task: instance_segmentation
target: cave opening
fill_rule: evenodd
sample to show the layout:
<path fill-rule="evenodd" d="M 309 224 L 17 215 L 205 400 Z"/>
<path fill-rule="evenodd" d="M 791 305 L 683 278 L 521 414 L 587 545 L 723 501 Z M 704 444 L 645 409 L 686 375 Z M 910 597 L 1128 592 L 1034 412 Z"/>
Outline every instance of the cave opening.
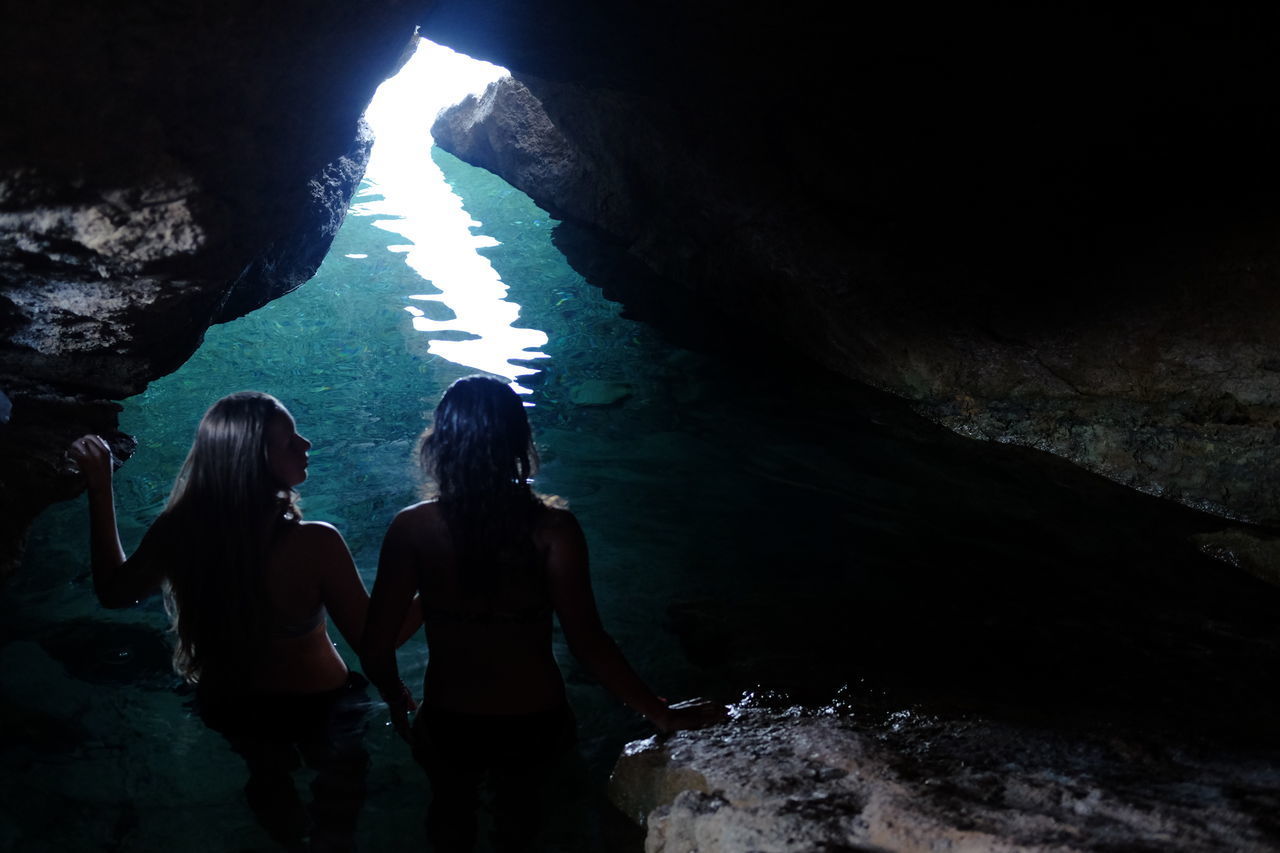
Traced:
<path fill-rule="evenodd" d="M 428 337 L 427 352 L 473 369 L 514 381 L 537 371 L 516 362 L 545 358 L 546 333 L 518 323 L 520 306 L 510 299 L 509 289 L 491 263 L 479 250 L 501 245 L 469 214 L 431 154 L 431 122 L 439 110 L 483 94 L 487 85 L 507 75 L 505 69 L 461 55 L 426 39 L 419 39 L 417 49 L 396 75 L 381 85 L 364 115 L 376 137 L 363 182 L 348 215 L 371 217 L 373 226 L 404 239 L 388 245 L 385 250 L 403 255 L 406 266 L 422 278 L 423 286 L 405 295 L 404 311 L 412 316 L 412 328 Z M 349 260 L 367 260 L 367 253 L 347 253 Z M 517 390 L 527 395 L 530 390 L 516 383 Z"/>
<path fill-rule="evenodd" d="M 906 731 L 919 757 L 940 737 L 965 733 L 964 713 L 996 706 L 1085 718 L 1092 707 L 1115 706 L 1139 719 L 1163 703 L 1185 703 L 1189 720 L 1238 700 L 1250 723 L 1272 707 L 1250 702 L 1271 658 L 1249 658 L 1271 599 L 1251 607 L 1248 580 L 1186 547 L 1181 534 L 1204 521 L 1040 458 L 980 448 L 917 420 L 902 404 L 743 341 L 711 353 L 677 347 L 659 330 L 633 322 L 558 251 L 568 230 L 499 178 L 436 149 L 426 158 L 420 129 L 406 147 L 410 173 L 434 170 L 459 193 L 447 223 L 413 207 L 425 191 L 411 180 L 401 192 L 377 161 L 396 146 L 375 147 L 367 184 L 315 281 L 247 317 L 214 329 L 190 363 L 128 403 L 121 424 L 143 442 L 117 482 L 127 547 L 155 516 L 203 406 L 226 391 L 258 386 L 284 399 L 315 446 L 303 510 L 342 529 L 368 582 L 387 519 L 416 493 L 409 460 L 413 437 L 441 389 L 457 376 L 483 369 L 521 382 L 544 454 L 539 488 L 568 498 L 591 538 L 596 583 L 606 621 L 640 670 L 668 695 L 704 692 L 737 701 L 737 710 L 851 712 L 887 739 Z M 98 612 L 84 577 L 83 505 L 51 509 L 33 534 L 29 561 L 0 605 L 5 670 L 24 674 L 4 687 L 5 756 L 27 772 L 6 774 L 2 798 L 52 845 L 89 823 L 118 826 L 119 802 L 88 797 L 97 779 L 129 776 L 137 812 L 122 843 L 130 849 L 200 849 L 188 826 L 174 827 L 150 807 L 174 800 L 218 829 L 207 849 L 259 845 L 258 831 L 239 804 L 240 765 L 184 708 L 156 648 L 165 620 L 157 603 L 118 615 Z M 649 733 L 586 679 L 560 644 L 593 778 L 602 779 L 625 740 Z M 420 802 L 384 786 L 374 797 L 380 817 L 363 828 L 368 849 L 399 849 L 398 840 L 419 830 Z M 384 779 L 417 776 L 394 738 L 375 732 L 371 748 Z M 80 804 L 82 820 L 61 830 L 49 806 L 70 799 Z M 990 759 L 1028 761 L 1038 742 L 1024 737 Z M 421 677 L 420 653 L 409 648 L 400 661 L 407 682 Z M 940 724 L 917 706 L 952 709 L 960 724 Z M 629 849 L 590 836 L 573 849 Z M 496 292 L 474 310 L 465 300 L 470 289 Z M 442 263 L 459 246 L 471 253 L 453 266 Z M 1145 771 L 1177 775 L 1148 756 Z M 1071 768 L 1087 780 L 1104 764 Z M 506 339 L 492 348 L 476 346 L 492 335 Z M 1074 748 L 1065 739 L 1043 753 Z"/>

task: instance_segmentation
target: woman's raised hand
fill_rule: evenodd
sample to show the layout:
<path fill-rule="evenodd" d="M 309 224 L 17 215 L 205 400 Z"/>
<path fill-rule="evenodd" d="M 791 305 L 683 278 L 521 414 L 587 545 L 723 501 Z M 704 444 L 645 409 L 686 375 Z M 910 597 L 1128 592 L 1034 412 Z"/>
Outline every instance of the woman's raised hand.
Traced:
<path fill-rule="evenodd" d="M 113 456 L 106 442 L 100 436 L 89 434 L 76 439 L 67 450 L 67 455 L 75 464 L 84 478 L 88 489 L 92 567 L 95 591 L 102 605 L 113 608 L 128 606 L 158 589 L 162 579 L 162 564 L 145 558 L 133 561 L 134 569 L 128 572 L 120 572 L 127 560 L 120 542 L 112 492 Z M 150 531 L 139 549 L 140 554 L 151 536 Z"/>
<path fill-rule="evenodd" d="M 110 486 L 113 469 L 113 459 L 111 451 L 105 441 L 99 435 L 85 435 L 72 442 L 67 451 L 68 456 L 75 462 L 90 489 L 98 489 Z"/>

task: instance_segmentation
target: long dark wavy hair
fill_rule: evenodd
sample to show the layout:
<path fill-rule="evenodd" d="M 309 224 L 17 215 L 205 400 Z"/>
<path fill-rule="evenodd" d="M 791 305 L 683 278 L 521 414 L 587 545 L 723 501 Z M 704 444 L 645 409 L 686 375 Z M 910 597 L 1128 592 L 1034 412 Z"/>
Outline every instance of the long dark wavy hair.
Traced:
<path fill-rule="evenodd" d="M 261 577 L 272 540 L 281 525 L 297 523 L 301 518 L 295 491 L 272 476 L 267 459 L 266 427 L 273 417 L 287 412 L 278 400 L 267 393 L 249 391 L 233 393 L 215 402 L 203 416 L 193 443 L 157 525 L 165 525 L 172 555 L 166 574 L 165 602 L 176 638 L 173 667 L 192 684 L 212 670 L 228 674 L 248 666 L 264 644 L 269 628 Z"/>
<path fill-rule="evenodd" d="M 420 462 L 431 481 L 449 532 L 465 590 L 474 594 L 487 592 L 502 571 L 528 564 L 532 545 L 529 534 L 535 515 L 544 503 L 529 484 L 538 462 L 531 429 L 521 399 L 508 384 L 487 376 L 477 375 L 456 380 L 447 390 L 436 409 L 433 424 L 421 438 Z"/>

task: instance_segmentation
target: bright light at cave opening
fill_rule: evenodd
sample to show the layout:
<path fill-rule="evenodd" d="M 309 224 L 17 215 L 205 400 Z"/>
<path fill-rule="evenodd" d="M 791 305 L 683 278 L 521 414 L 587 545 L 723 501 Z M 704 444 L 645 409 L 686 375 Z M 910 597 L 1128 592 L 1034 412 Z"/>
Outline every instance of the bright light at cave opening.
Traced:
<path fill-rule="evenodd" d="M 372 224 L 405 239 L 388 245 L 388 251 L 404 253 L 407 265 L 442 293 L 404 294 L 415 303 L 404 306 L 415 330 L 428 334 L 462 332 L 474 337 L 464 340 L 430 340 L 427 351 L 457 363 L 509 379 L 519 393 L 530 393 L 515 380 L 538 371 L 511 362 L 546 357 L 541 349 L 549 339 L 541 330 L 514 327 L 520 307 L 507 299 L 508 288 L 489 261 L 475 250 L 500 244 L 494 238 L 472 232 L 484 224 L 471 219 L 430 156 L 430 127 L 438 111 L 463 100 L 469 94 L 481 94 L 488 84 L 508 74 L 503 68 L 475 60 L 423 39 L 412 57 L 396 76 L 382 83 L 365 115 L 377 136 L 365 176 L 369 186 L 360 192 L 351 214 L 380 217 Z M 425 312 L 418 304 L 435 301 L 447 306 L 447 311 Z M 428 313 L 456 315 L 450 320 L 431 320 Z"/>

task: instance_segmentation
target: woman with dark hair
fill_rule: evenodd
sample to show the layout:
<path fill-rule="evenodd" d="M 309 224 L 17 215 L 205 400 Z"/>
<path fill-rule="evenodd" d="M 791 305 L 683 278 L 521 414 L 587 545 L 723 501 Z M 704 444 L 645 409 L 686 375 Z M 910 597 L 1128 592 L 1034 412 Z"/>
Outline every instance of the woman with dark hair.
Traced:
<path fill-rule="evenodd" d="M 460 378 L 446 392 L 421 443 L 421 463 L 437 489 L 437 498 L 402 509 L 391 524 L 383 544 L 361 655 L 365 670 L 388 702 L 393 725 L 411 744 L 431 783 L 432 799 L 427 818 L 428 837 L 439 851 L 470 850 L 475 841 L 477 792 L 486 773 L 493 787 L 499 845 L 518 849 L 528 842 L 536 823 L 536 772 L 574 741 L 575 725 L 552 649 L 552 615 L 557 616 L 571 651 L 601 684 L 664 731 L 702 726 L 724 718 L 724 708 L 707 702 L 671 708 L 640 680 L 602 625 L 591 588 L 585 537 L 572 513 L 537 495 L 529 485 L 537 458 L 522 401 L 508 385 L 486 376 Z M 394 652 L 397 629 L 410 609 L 418 592 L 429 652 L 423 688 L 423 706 L 410 728 L 408 714 L 415 704 L 400 682 Z"/>
<path fill-rule="evenodd" d="M 353 648 L 361 641 L 369 597 L 342 536 L 328 523 L 302 521 L 294 488 L 307 478 L 309 441 L 298 434 L 293 418 L 276 398 L 260 392 L 238 392 L 218 400 L 204 416 L 166 506 L 131 557 L 126 557 L 119 538 L 113 499 L 111 452 L 102 438 L 90 434 L 75 441 L 68 451 L 88 482 L 93 582 L 99 601 L 108 608 L 125 607 L 162 590 L 175 637 L 174 669 L 197 688 L 198 707 L 207 724 L 224 734 L 249 767 L 248 801 L 262 824 L 279 842 L 297 848 L 307 831 L 307 819 L 290 776 L 300 757 L 315 770 L 312 848 L 348 849 L 362 800 L 368 759 L 362 743 L 366 707 L 365 680 L 349 669 L 328 635 L 326 613 Z M 412 613 L 398 635 L 406 639 L 418 623 Z"/>

